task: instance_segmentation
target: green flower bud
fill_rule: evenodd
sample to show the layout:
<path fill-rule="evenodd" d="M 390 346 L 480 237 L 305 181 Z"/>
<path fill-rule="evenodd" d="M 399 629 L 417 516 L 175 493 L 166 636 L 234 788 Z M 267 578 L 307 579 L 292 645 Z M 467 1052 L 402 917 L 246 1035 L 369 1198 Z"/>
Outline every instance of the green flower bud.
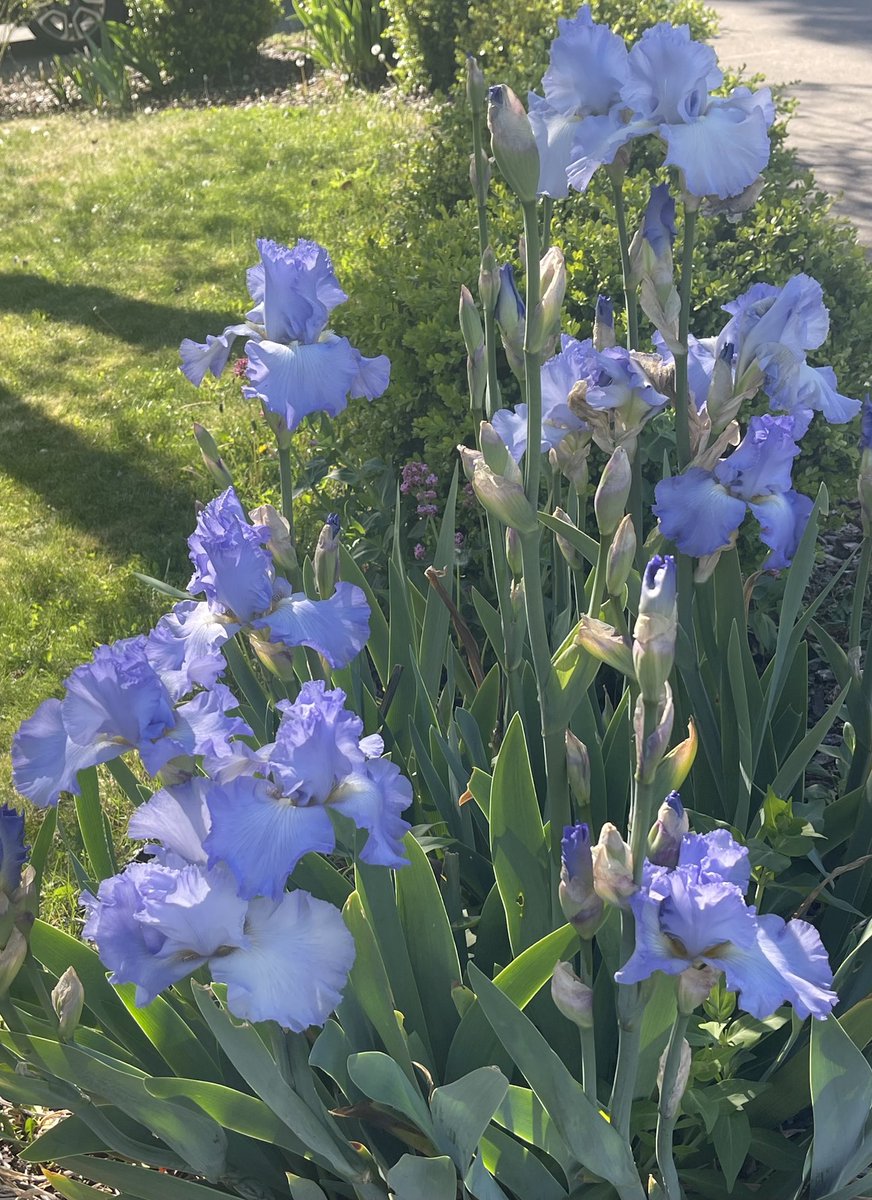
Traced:
<path fill-rule="evenodd" d="M 581 1028 L 593 1028 L 593 990 L 581 981 L 568 962 L 560 961 L 556 966 L 552 975 L 551 994 L 555 1005 L 561 1014 Z"/>
<path fill-rule="evenodd" d="M 0 998 L 5 997 L 18 974 L 25 960 L 27 953 L 27 939 L 18 927 L 13 927 L 3 948 L 0 952 Z"/>
<path fill-rule="evenodd" d="M 514 483 L 522 483 L 522 474 L 501 437 L 490 423 L 486 421 L 481 421 L 479 439 L 483 458 L 490 470 Z"/>
<path fill-rule="evenodd" d="M 470 155 L 469 179 L 473 194 L 483 200 L 489 188 L 491 177 L 490 161 L 483 148 L 479 150 L 478 157 L 474 153 Z"/>
<path fill-rule="evenodd" d="M 629 908 L 629 899 L 638 889 L 633 877 L 633 858 L 629 847 L 613 824 L 607 823 L 601 828 L 599 840 L 592 851 L 594 886 L 599 896 L 607 903 L 623 908 Z"/>
<path fill-rule="evenodd" d="M 500 287 L 500 274 L 493 250 L 488 246 L 482 255 L 479 276 L 479 298 L 485 313 L 493 313 L 494 311 Z"/>
<path fill-rule="evenodd" d="M 466 66 L 466 88 L 467 100 L 474 115 L 482 115 L 485 110 L 487 95 L 487 88 L 484 75 L 475 57 L 467 53 Z"/>
<path fill-rule="evenodd" d="M 200 450 L 203 461 L 209 473 L 217 485 L 222 491 L 233 485 L 233 479 L 223 460 L 220 455 L 216 441 L 209 431 L 202 425 L 195 422 L 193 426 L 194 435 Z"/>
<path fill-rule="evenodd" d="M 591 767 L 589 754 L 586 746 L 571 730 L 567 729 L 565 735 L 565 745 L 567 768 L 567 773 L 570 789 L 576 801 L 583 811 L 589 806 L 591 797 Z"/>
<path fill-rule="evenodd" d="M 71 1041 L 80 1020 L 84 1004 L 84 988 L 74 968 L 70 966 L 59 979 L 51 994 L 52 1005 L 59 1021 L 58 1035 L 61 1041 Z"/>
<path fill-rule="evenodd" d="M 290 535 L 290 528 L 287 519 L 271 505 L 265 504 L 251 511 L 250 518 L 254 525 L 266 526 L 271 533 L 266 545 L 278 567 L 287 572 L 296 571 L 298 566 L 295 548 Z"/>
<path fill-rule="evenodd" d="M 527 498 L 521 484 L 494 472 L 483 459 L 475 467 L 472 479 L 472 486 L 476 496 L 484 508 L 504 524 L 524 535 L 537 531 L 538 525 L 536 513 Z"/>
<path fill-rule="evenodd" d="M 340 543 L 339 539 L 340 523 L 339 514 L 331 513 L 320 531 L 314 555 L 313 565 L 316 586 L 319 597 L 323 600 L 330 598 L 334 592 L 336 582 L 339 576 Z"/>
<path fill-rule="evenodd" d="M 589 479 L 588 461 L 591 447 L 591 436 L 589 432 L 574 432 L 566 435 L 550 453 L 563 475 L 569 481 L 577 495 L 583 495 L 587 490 Z"/>
<path fill-rule="evenodd" d="M 646 782 L 653 782 L 657 767 L 665 755 L 671 737 L 674 719 L 674 706 L 672 692 L 668 682 L 663 682 L 658 702 L 645 701 L 641 694 L 637 699 L 634 711 L 634 731 L 636 743 L 637 777 Z M 654 727 L 646 736 L 645 731 L 646 708 L 656 708 L 656 716 Z"/>
<path fill-rule="evenodd" d="M 631 515 L 626 514 L 617 528 L 608 554 L 606 574 L 606 585 L 609 596 L 621 597 L 631 571 L 635 557 L 637 544 L 635 529 Z"/>
<path fill-rule="evenodd" d="M 565 537 L 556 532 L 555 536 L 558 548 L 569 566 L 574 570 L 580 569 L 582 565 L 582 557 L 574 545 Z M 557 507 L 552 514 L 554 518 L 563 521 L 576 528 L 567 513 L 561 508 Z"/>
<path fill-rule="evenodd" d="M 673 791 L 665 798 L 658 811 L 657 818 L 648 835 L 648 859 L 653 865 L 671 868 L 677 867 L 682 839 L 689 831 L 689 819 L 677 791 Z"/>
<path fill-rule="evenodd" d="M 651 559 L 643 575 L 638 615 L 634 629 L 633 660 L 643 699 L 651 704 L 659 702 L 673 666 L 677 631 L 676 569 L 672 556 L 658 556 Z"/>
<path fill-rule="evenodd" d="M 690 1046 L 686 1039 L 682 1039 L 678 1069 L 673 1080 L 669 1081 L 669 1090 L 667 1095 L 663 1094 L 665 1064 L 667 1051 L 664 1050 L 659 1063 L 657 1083 L 660 1094 L 659 1105 L 659 1111 L 666 1120 L 673 1120 L 678 1114 L 683 1096 L 689 1080 L 692 1061 L 692 1054 Z"/>
<path fill-rule="evenodd" d="M 656 788 L 660 793 L 670 792 L 680 789 L 687 777 L 694 763 L 698 747 L 698 737 L 693 720 L 688 722 L 688 737 L 666 754 L 658 766 L 655 781 Z"/>
<path fill-rule="evenodd" d="M 514 529 L 508 528 L 506 531 L 506 558 L 514 579 L 520 579 L 523 575 L 523 569 L 522 552 L 519 533 Z"/>
<path fill-rule="evenodd" d="M 552 245 L 541 260 L 540 269 L 540 301 L 533 313 L 529 326 L 527 349 L 532 353 L 541 353 L 550 341 L 560 332 L 561 312 L 567 284 L 564 255 L 558 247 Z"/>
<path fill-rule="evenodd" d="M 623 446 L 618 446 L 612 454 L 604 469 L 594 497 L 594 506 L 598 529 L 601 535 L 608 536 L 614 534 L 623 517 L 630 489 L 632 472 L 628 455 Z"/>
<path fill-rule="evenodd" d="M 614 627 L 603 621 L 583 615 L 575 628 L 574 643 L 581 647 L 594 658 L 620 671 L 630 679 L 634 678 L 632 647 L 629 640 L 618 634 Z"/>
<path fill-rule="evenodd" d="M 460 326 L 468 354 L 472 355 L 484 345 L 484 332 L 479 314 L 471 293 L 464 284 L 460 290 L 459 319 Z"/>
<path fill-rule="evenodd" d="M 513 91 L 506 84 L 489 87 L 487 123 L 491 133 L 493 156 L 506 182 L 522 203 L 530 203 L 536 200 L 540 171 L 539 154 L 532 128 L 522 104 Z"/>

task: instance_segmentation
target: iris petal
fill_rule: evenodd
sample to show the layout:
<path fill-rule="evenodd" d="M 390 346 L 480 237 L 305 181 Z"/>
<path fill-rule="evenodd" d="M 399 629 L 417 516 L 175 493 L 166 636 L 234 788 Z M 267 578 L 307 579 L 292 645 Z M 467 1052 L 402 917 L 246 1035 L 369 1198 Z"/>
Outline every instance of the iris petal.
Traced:
<path fill-rule="evenodd" d="M 719 549 L 730 545 L 732 537 L 744 518 L 746 509 L 745 502 L 731 496 L 712 474 L 697 467 L 691 467 L 681 475 L 662 480 L 655 487 L 655 504 L 652 510 L 659 520 L 662 534 L 684 553 L 699 557 L 711 554 Z"/>

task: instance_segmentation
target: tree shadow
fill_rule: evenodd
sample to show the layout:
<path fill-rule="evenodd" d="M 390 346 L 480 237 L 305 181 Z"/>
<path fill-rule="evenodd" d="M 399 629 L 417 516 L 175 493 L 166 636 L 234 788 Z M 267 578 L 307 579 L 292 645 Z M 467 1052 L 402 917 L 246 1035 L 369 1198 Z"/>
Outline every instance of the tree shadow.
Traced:
<path fill-rule="evenodd" d="M 36 310 L 59 322 L 79 325 L 147 349 L 156 349 L 177 345 L 186 337 L 204 340 L 207 333 L 218 333 L 234 319 L 234 312 L 226 310 L 220 312 L 197 308 L 183 308 L 129 297 L 98 285 L 60 282 L 26 272 L 0 272 L 0 311 L 20 313 Z"/>
<path fill-rule="evenodd" d="M 195 521 L 196 480 L 173 479 L 179 468 L 148 446 L 148 466 L 136 461 L 136 447 L 128 453 L 101 447 L 70 425 L 52 417 L 0 384 L 0 471 L 40 496 L 44 504 L 62 519 L 98 540 L 119 563 L 135 556 L 152 564 L 162 573 L 171 562 L 175 572 L 181 569 L 185 550 L 184 537 Z"/>

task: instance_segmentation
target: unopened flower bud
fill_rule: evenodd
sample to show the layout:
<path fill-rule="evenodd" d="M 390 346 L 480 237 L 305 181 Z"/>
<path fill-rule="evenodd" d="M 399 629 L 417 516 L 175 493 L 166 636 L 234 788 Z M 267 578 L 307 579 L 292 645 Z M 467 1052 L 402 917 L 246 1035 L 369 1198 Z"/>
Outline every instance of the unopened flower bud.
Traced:
<path fill-rule="evenodd" d="M 589 479 L 589 469 L 588 465 L 591 443 L 591 434 L 586 431 L 568 433 L 551 452 L 560 470 L 573 487 L 576 495 L 583 495 L 587 490 Z"/>
<path fill-rule="evenodd" d="M 695 760 L 698 747 L 698 737 L 695 724 L 691 719 L 688 723 L 688 737 L 666 754 L 658 766 L 655 781 L 657 790 L 661 792 L 671 792 L 681 788 L 688 775 Z"/>
<path fill-rule="evenodd" d="M 674 1078 L 669 1083 L 669 1091 L 667 1095 L 663 1095 L 664 1071 L 667 1051 L 665 1049 L 660 1060 L 657 1080 L 660 1093 L 659 1110 L 662 1116 L 668 1120 L 673 1120 L 679 1112 L 681 1101 L 688 1083 L 692 1061 L 692 1054 L 690 1046 L 686 1039 L 682 1039 L 678 1068 Z"/>
<path fill-rule="evenodd" d="M 461 461 L 462 467 L 467 480 L 471 483 L 473 479 L 475 468 L 478 462 L 483 461 L 483 456 L 481 452 L 460 444 L 457 448 Z"/>
<path fill-rule="evenodd" d="M 272 674 L 284 682 L 289 683 L 296 679 L 296 672 L 294 662 L 294 648 L 286 646 L 252 634 L 249 638 L 250 646 L 263 666 Z"/>
<path fill-rule="evenodd" d="M 490 422 L 482 421 L 480 425 L 480 432 L 479 439 L 484 460 L 491 471 L 516 483 L 521 483 L 522 475 L 502 438 Z"/>
<path fill-rule="evenodd" d="M 594 507 L 598 529 L 601 535 L 608 536 L 614 534 L 623 518 L 631 484 L 632 473 L 629 458 L 623 446 L 618 446 L 613 452 L 604 469 L 594 497 Z"/>
<path fill-rule="evenodd" d="M 491 176 L 490 160 L 482 147 L 477 154 L 474 153 L 470 155 L 469 179 L 473 195 L 482 199 L 486 196 L 490 184 Z"/>
<path fill-rule="evenodd" d="M 518 532 L 512 528 L 507 528 L 506 533 L 506 558 L 514 579 L 520 579 L 523 574 L 523 566 L 521 542 Z"/>
<path fill-rule="evenodd" d="M 252 524 L 267 527 L 271 533 L 266 546 L 278 567 L 287 572 L 296 571 L 298 565 L 295 549 L 290 534 L 290 527 L 286 518 L 271 505 L 265 504 L 251 511 L 250 516 Z"/>
<path fill-rule="evenodd" d="M 658 811 L 657 818 L 648 835 L 648 859 L 653 865 L 673 868 L 677 866 L 682 839 L 689 831 L 689 819 L 677 791 L 673 791 L 665 798 Z"/>
<path fill-rule="evenodd" d="M 84 1004 L 84 988 L 74 968 L 70 965 L 59 979 L 51 993 L 51 1001 L 59 1022 L 58 1035 L 61 1041 L 71 1041 L 80 1020 Z"/>
<path fill-rule="evenodd" d="M 707 1000 L 721 973 L 719 970 L 707 965 L 697 967 L 691 966 L 679 974 L 677 982 L 677 999 L 679 1011 L 685 1014 L 690 1014 L 701 1004 Z"/>
<path fill-rule="evenodd" d="M 495 472 L 482 460 L 476 465 L 472 480 L 473 491 L 484 508 L 504 524 L 524 535 L 537 531 L 538 523 L 536 513 L 527 498 L 521 484 Z"/>
<path fill-rule="evenodd" d="M 532 128 L 523 106 L 513 91 L 507 85 L 496 85 L 489 88 L 487 121 L 491 134 L 491 141 L 494 158 L 506 182 L 522 203 L 530 203 L 536 199 L 540 173 L 539 154 Z"/>
<path fill-rule="evenodd" d="M 479 277 L 479 298 L 485 313 L 493 313 L 495 308 L 500 288 L 500 273 L 493 250 L 488 246 L 482 254 Z"/>
<path fill-rule="evenodd" d="M 568 780 L 570 789 L 579 807 L 583 810 L 589 806 L 591 797 L 591 767 L 589 754 L 586 746 L 571 730 L 567 729 L 565 735 L 565 744 L 567 771 Z"/>
<path fill-rule="evenodd" d="M 561 961 L 557 963 L 552 976 L 551 991 L 553 1002 L 562 1015 L 581 1028 L 593 1028 L 593 990 L 581 981 L 568 962 Z"/>
<path fill-rule="evenodd" d="M 460 290 L 459 317 L 460 326 L 468 354 L 472 355 L 484 345 L 484 334 L 481 320 L 471 293 L 464 284 Z"/>
<path fill-rule="evenodd" d="M 594 889 L 590 834 L 588 824 L 583 823 L 565 827 L 561 845 L 561 868 L 558 892 L 559 900 L 564 915 L 582 938 L 590 939 L 601 923 L 603 911 L 603 901 Z"/>
<path fill-rule="evenodd" d="M 872 400 L 867 396 L 863 404 L 861 416 L 860 459 L 860 469 L 858 481 L 858 493 L 861 509 L 861 522 L 865 538 L 872 538 Z"/>
<path fill-rule="evenodd" d="M 27 952 L 27 940 L 19 928 L 13 927 L 3 948 L 0 952 L 0 999 L 5 997 L 18 974 L 25 960 Z"/>
<path fill-rule="evenodd" d="M 484 75 L 475 57 L 471 54 L 466 55 L 466 88 L 467 100 L 474 115 L 482 115 L 485 110 L 487 98 L 487 88 Z"/>
<path fill-rule="evenodd" d="M 711 423 L 712 432 L 716 435 L 723 431 L 735 417 L 744 398 L 742 392 L 734 393 L 733 367 L 734 349 L 733 343 L 726 343 L 722 348 L 715 362 L 707 395 L 705 409 Z"/>
<path fill-rule="evenodd" d="M 649 561 L 643 576 L 638 615 L 634 629 L 633 658 L 636 674 L 644 701 L 659 702 L 673 666 L 677 631 L 676 570 L 674 557 L 657 555 Z"/>
<path fill-rule="evenodd" d="M 526 601 L 524 581 L 521 577 L 513 580 L 510 586 L 509 600 L 513 615 L 516 621 L 524 621 Z"/>
<path fill-rule="evenodd" d="M 564 559 L 573 570 L 579 570 L 582 565 L 582 557 L 576 547 L 563 535 L 555 533 L 557 545 Z M 556 507 L 553 513 L 553 517 L 575 527 L 567 513 L 562 508 Z"/>
<path fill-rule="evenodd" d="M 193 426 L 193 432 L 201 453 L 204 464 L 218 487 L 223 490 L 233 485 L 233 478 L 220 455 L 216 441 L 209 431 L 202 425 L 195 422 Z"/>
<path fill-rule="evenodd" d="M 624 908 L 629 907 L 629 898 L 638 890 L 633 878 L 633 858 L 629 847 L 613 824 L 607 822 L 601 829 L 599 839 L 592 851 L 594 886 L 597 893 L 605 902 Z"/>
<path fill-rule="evenodd" d="M 540 262 L 540 300 L 530 320 L 529 336 L 527 349 L 533 353 L 540 353 L 551 339 L 560 332 L 561 313 L 567 282 L 565 262 L 563 253 L 557 246 L 551 246 Z"/>
<path fill-rule="evenodd" d="M 574 632 L 574 642 L 597 660 L 618 670 L 630 679 L 634 678 L 633 657 L 632 646 L 628 639 L 619 634 L 610 624 L 584 614 L 580 619 Z"/>
<path fill-rule="evenodd" d="M 340 544 L 339 540 L 340 526 L 340 519 L 337 513 L 330 513 L 320 531 L 313 562 L 315 581 L 319 597 L 323 600 L 330 598 L 334 592 L 339 573 Z"/>
<path fill-rule="evenodd" d="M 608 553 L 606 575 L 606 587 L 609 595 L 620 598 L 632 568 L 636 552 L 637 542 L 633 520 L 630 514 L 626 514 L 617 528 Z"/>
<path fill-rule="evenodd" d="M 674 706 L 672 692 L 668 682 L 664 682 L 659 698 L 656 703 L 650 701 L 646 703 L 642 695 L 638 696 L 634 711 L 634 732 L 636 741 L 637 761 L 637 778 L 647 783 L 653 783 L 657 768 L 665 754 L 671 738 L 674 719 Z M 655 708 L 655 720 L 653 729 L 646 731 L 646 711 Z"/>
<path fill-rule="evenodd" d="M 599 295 L 597 299 L 593 329 L 593 338 L 594 348 L 598 351 L 613 348 L 616 344 L 614 321 L 614 306 L 612 301 L 608 296 Z"/>

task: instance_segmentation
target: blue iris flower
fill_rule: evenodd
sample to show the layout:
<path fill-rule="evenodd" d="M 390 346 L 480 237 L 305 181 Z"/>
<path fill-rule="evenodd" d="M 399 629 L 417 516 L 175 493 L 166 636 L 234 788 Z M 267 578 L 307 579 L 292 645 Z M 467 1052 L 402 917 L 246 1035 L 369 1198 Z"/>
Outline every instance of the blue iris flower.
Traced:
<path fill-rule="evenodd" d="M 228 772 L 207 793 L 211 827 L 204 843 L 211 863 L 228 862 L 239 882 L 241 894 L 249 898 L 258 894 L 279 895 L 298 861 L 311 850 L 329 854 L 337 846 L 330 809 L 345 816 L 369 835 L 359 855 L 364 862 L 398 868 L 407 862 L 402 840 L 410 827 L 401 815 L 412 802 L 411 786 L 395 765 L 381 756 L 381 739 L 362 738 L 362 721 L 344 708 L 345 694 L 339 689 L 327 690 L 321 681 L 305 683 L 295 703 L 285 704 L 275 743 L 261 750 L 236 774 Z"/>
<path fill-rule="evenodd" d="M 75 669 L 65 681 L 65 698 L 46 700 L 20 728 L 13 741 L 13 778 L 19 791 L 40 807 L 56 804 L 61 792 L 80 793 L 76 777 L 79 770 L 111 760 L 136 749 L 146 769 L 153 775 L 175 760 L 203 756 L 207 763 L 217 762 L 230 754 L 230 742 L 235 736 L 252 734 L 246 723 L 232 713 L 239 704 L 228 688 L 220 683 L 180 704 L 149 658 L 149 643 L 145 637 L 135 637 L 97 648 L 91 662 Z"/>
<path fill-rule="evenodd" d="M 373 399 L 385 392 L 390 378 L 390 362 L 384 355 L 366 359 L 346 338 L 335 335 L 327 327 L 332 310 L 348 298 L 337 281 L 328 252 L 316 243 L 302 239 L 292 248 L 261 238 L 257 243 L 261 261 L 247 272 L 248 287 L 254 306 L 247 314 L 247 324 L 228 326 L 222 334 L 199 344 L 187 339 L 181 344 L 182 372 L 198 387 L 209 370 L 218 377 L 227 363 L 233 338 L 246 335 L 247 375 L 250 386 L 243 388 L 245 397 L 260 399 L 265 411 L 274 415 L 286 430 L 293 431 L 307 415 L 321 410 L 334 417 L 346 407 L 349 396 Z"/>
<path fill-rule="evenodd" d="M 330 599 L 317 601 L 294 591 L 285 579 L 276 575 L 272 555 L 265 544 L 271 536 L 268 525 L 250 525 L 232 487 L 203 507 L 189 541 L 190 555 L 195 568 L 188 590 L 207 597 L 200 602 L 182 601 L 159 623 L 152 636 L 152 657 L 182 683 L 209 685 L 221 670 L 220 646 L 243 628 L 263 639 L 289 647 L 306 645 L 323 655 L 333 668 L 345 666 L 359 653 L 368 638 L 370 609 L 362 589 L 340 581 Z"/>
<path fill-rule="evenodd" d="M 812 507 L 811 499 L 791 490 L 791 463 L 798 453 L 795 422 L 791 416 L 774 417 L 767 414 L 751 418 L 745 438 L 729 458 L 720 460 L 711 471 L 692 466 L 682 474 L 661 481 L 656 485 L 653 512 L 659 518 L 661 532 L 684 553 L 701 558 L 731 545 L 749 507 L 761 526 L 761 538 L 771 551 L 763 565 L 768 569 L 783 569 L 792 560 Z"/>
<path fill-rule="evenodd" d="M 246 901 L 238 895 L 235 877 L 224 865 L 210 869 L 167 855 L 164 861 L 131 864 L 124 872 L 101 883 L 96 897 L 85 895 L 82 901 L 88 915 L 82 935 L 94 942 L 113 983 L 134 983 L 136 1004 L 146 1005 L 164 990 L 205 965 L 216 982 L 226 983 L 228 1008 L 239 1018 L 252 1021 L 273 1020 L 295 1032 L 323 1023 L 339 1002 L 354 956 L 354 943 L 337 908 L 300 890 L 272 899 L 261 897 Z"/>
<path fill-rule="evenodd" d="M 772 914 L 761 916 L 743 900 L 749 877 L 746 855 L 725 830 L 704 836 L 686 835 L 681 847 L 678 866 L 673 869 L 646 865 L 642 886 L 630 901 L 636 922 L 636 943 L 632 956 L 614 978 L 625 985 L 638 982 L 659 971 L 671 976 L 704 965 L 724 973 L 727 987 L 739 993 L 741 1006 L 753 1016 L 764 1020 L 786 1001 L 792 1004 L 799 1017 L 827 1018 L 838 998 L 832 989 L 833 975 L 816 929 L 798 918 L 787 922 Z"/>
<path fill-rule="evenodd" d="M 754 182 L 768 162 L 770 151 L 768 129 L 774 119 L 774 106 L 768 88 L 753 92 L 741 86 L 724 98 L 710 93 L 724 80 L 712 48 L 691 40 L 688 27 L 662 22 L 645 32 L 627 55 L 618 92 L 607 107 L 581 114 L 566 171 L 571 187 L 584 191 L 598 167 L 613 162 L 619 149 L 633 139 L 656 132 L 668 147 L 664 163 L 680 168 L 685 189 L 695 196 L 716 196 L 723 200 L 741 193 Z M 546 101 L 555 106 L 546 86 Z M 598 99 L 605 97 L 605 89 L 598 90 Z"/>

